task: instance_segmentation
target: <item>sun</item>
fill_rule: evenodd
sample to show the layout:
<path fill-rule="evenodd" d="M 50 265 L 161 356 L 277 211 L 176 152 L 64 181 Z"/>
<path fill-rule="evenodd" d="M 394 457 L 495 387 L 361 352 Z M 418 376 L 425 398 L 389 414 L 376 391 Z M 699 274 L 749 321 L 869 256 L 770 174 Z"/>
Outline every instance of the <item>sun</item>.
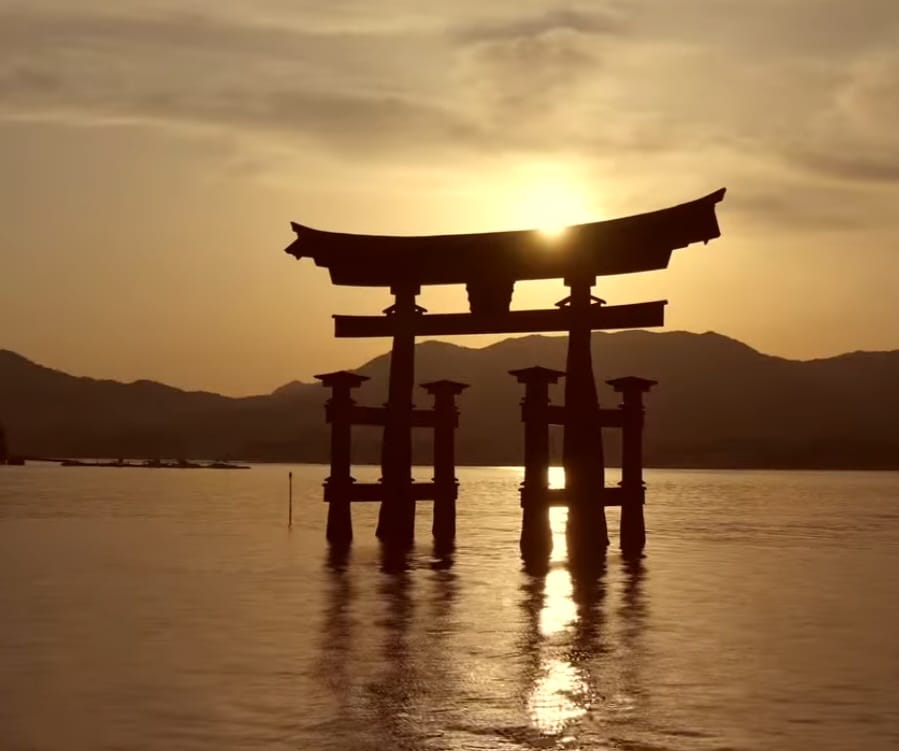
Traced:
<path fill-rule="evenodd" d="M 519 216 L 520 225 L 535 229 L 547 240 L 557 240 L 564 236 L 569 226 L 589 221 L 596 217 L 591 217 L 588 202 L 588 194 L 581 182 L 572 175 L 558 170 L 543 170 L 524 176 L 516 184 L 516 212 Z"/>
<path fill-rule="evenodd" d="M 539 225 L 536 229 L 544 238 L 552 240 L 560 238 L 566 231 L 570 225 L 565 223 L 547 223 Z"/>

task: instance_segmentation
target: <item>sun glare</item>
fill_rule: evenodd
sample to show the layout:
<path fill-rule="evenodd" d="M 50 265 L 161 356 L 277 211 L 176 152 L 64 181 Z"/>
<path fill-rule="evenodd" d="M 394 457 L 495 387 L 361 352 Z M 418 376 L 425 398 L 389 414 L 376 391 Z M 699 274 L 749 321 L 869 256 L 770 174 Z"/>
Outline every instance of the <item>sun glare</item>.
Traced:
<path fill-rule="evenodd" d="M 537 229 L 543 237 L 552 240 L 562 237 L 569 226 L 593 220 L 588 201 L 588 194 L 578 177 L 560 168 L 544 168 L 529 171 L 518 180 L 517 207 L 516 213 L 521 214 L 518 221 L 521 225 Z"/>
<path fill-rule="evenodd" d="M 569 225 L 565 224 L 547 224 L 537 227 L 540 234 L 549 239 L 554 239 L 559 237 L 565 233 Z"/>

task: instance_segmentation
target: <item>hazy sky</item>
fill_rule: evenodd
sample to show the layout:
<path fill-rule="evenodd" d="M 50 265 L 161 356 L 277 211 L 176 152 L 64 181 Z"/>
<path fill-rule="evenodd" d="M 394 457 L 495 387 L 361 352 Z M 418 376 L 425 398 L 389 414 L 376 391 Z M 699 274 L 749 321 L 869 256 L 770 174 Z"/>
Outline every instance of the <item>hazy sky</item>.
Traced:
<path fill-rule="evenodd" d="M 292 239 L 289 220 L 340 231 L 410 234 L 520 228 L 549 220 L 586 221 L 664 207 L 728 186 L 729 194 L 719 210 L 723 239 L 676 252 L 669 271 L 602 280 L 595 291 L 611 303 L 669 298 L 667 329 L 717 330 L 773 354 L 807 359 L 857 349 L 899 349 L 899 2 L 895 0 L 593 0 L 589 2 L 368 0 L 215 0 L 0 0 L 0 346 L 72 373 L 128 380 L 142 378 L 236 394 L 268 391 L 286 381 L 356 364 L 388 348 L 385 340 L 334 340 L 331 313 L 374 313 L 390 303 L 386 292 L 331 287 L 326 272 L 281 252 Z M 530 283 L 516 287 L 516 307 L 550 305 L 565 294 L 560 284 Z M 464 288 L 428 288 L 420 301 L 433 311 L 463 309 Z"/>

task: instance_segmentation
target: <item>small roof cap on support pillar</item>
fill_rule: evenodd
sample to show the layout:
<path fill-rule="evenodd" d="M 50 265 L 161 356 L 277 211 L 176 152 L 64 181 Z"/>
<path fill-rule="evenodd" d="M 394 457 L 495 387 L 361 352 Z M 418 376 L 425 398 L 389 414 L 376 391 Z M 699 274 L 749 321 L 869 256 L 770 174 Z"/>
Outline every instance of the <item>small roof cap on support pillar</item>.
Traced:
<path fill-rule="evenodd" d="M 557 383 L 560 378 L 565 377 L 566 373 L 562 371 L 550 369 L 539 366 L 535 366 L 527 368 L 514 370 L 509 371 L 509 374 L 515 376 L 520 383 L 537 382 L 543 382 L 551 384 Z"/>
<path fill-rule="evenodd" d="M 349 371 L 337 371 L 324 374 L 314 375 L 314 378 L 322 382 L 325 387 L 332 387 L 347 386 L 350 388 L 355 388 L 361 386 L 365 381 L 370 380 L 369 377 L 360 375 Z"/>
<path fill-rule="evenodd" d="M 658 384 L 657 381 L 634 376 L 627 376 L 605 381 L 608 385 L 612 386 L 615 391 L 620 393 L 628 391 L 635 392 L 646 392 L 650 391 L 652 387 Z"/>
<path fill-rule="evenodd" d="M 469 384 L 444 379 L 420 384 L 421 388 L 425 389 L 430 394 L 435 395 L 439 393 L 443 394 L 448 393 L 455 395 L 461 394 L 465 389 L 469 388 Z"/>

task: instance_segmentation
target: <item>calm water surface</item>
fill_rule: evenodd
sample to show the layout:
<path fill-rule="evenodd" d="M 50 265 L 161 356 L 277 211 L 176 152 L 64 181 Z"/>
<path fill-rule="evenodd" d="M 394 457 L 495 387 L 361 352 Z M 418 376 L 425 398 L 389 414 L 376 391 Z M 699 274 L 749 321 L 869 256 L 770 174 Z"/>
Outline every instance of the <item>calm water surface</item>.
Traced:
<path fill-rule="evenodd" d="M 534 577 L 522 571 L 517 552 L 519 469 L 462 469 L 458 546 L 453 556 L 435 556 L 429 541 L 430 507 L 420 505 L 417 547 L 403 572 L 385 571 L 374 535 L 375 505 L 354 508 L 356 542 L 346 566 L 329 561 L 323 539 L 326 507 L 320 502 L 322 467 L 258 466 L 247 472 L 87 469 L 31 466 L 0 468 L 0 750 L 197 749 L 899 749 L 899 475 L 886 473 L 807 473 L 650 471 L 649 546 L 642 565 L 625 565 L 612 547 L 604 572 L 576 577 L 567 568 L 562 534 L 548 574 Z M 288 468 L 294 471 L 295 525 L 286 529 Z M 553 524 L 563 533 L 563 510 Z"/>

